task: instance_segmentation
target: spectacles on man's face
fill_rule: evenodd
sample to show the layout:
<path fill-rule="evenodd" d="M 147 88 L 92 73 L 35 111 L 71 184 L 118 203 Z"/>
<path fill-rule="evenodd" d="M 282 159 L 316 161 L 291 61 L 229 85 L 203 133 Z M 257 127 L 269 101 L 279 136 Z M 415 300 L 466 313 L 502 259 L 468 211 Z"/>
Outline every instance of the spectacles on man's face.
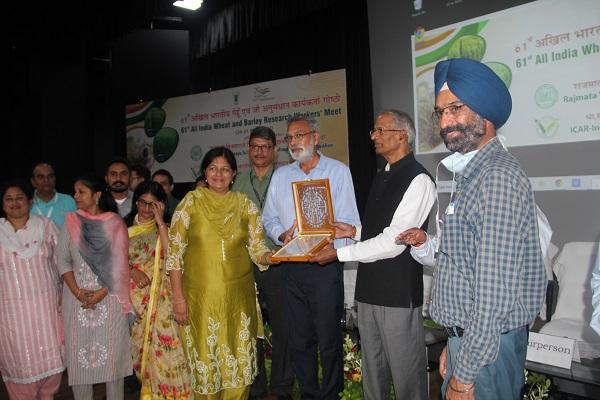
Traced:
<path fill-rule="evenodd" d="M 381 136 L 385 136 L 385 132 L 403 132 L 406 130 L 402 129 L 384 129 L 380 127 L 369 131 L 369 136 L 372 137 L 373 135 L 378 134 Z"/>
<path fill-rule="evenodd" d="M 273 147 L 273 145 L 269 144 L 261 145 L 253 144 L 249 144 L 249 147 L 251 151 L 256 152 L 266 152 L 270 151 Z"/>
<path fill-rule="evenodd" d="M 443 115 L 447 113 L 452 117 L 457 117 L 461 111 L 461 109 L 467 104 L 459 103 L 454 103 L 442 108 L 435 107 L 431 117 L 434 124 L 437 125 L 441 119 Z"/>
<path fill-rule="evenodd" d="M 305 136 L 311 134 L 315 132 L 316 131 L 307 131 L 309 132 L 290 134 L 292 135 L 286 135 L 284 138 L 285 142 L 288 143 L 289 143 L 295 140 L 298 141 L 299 141 L 303 140 Z"/>

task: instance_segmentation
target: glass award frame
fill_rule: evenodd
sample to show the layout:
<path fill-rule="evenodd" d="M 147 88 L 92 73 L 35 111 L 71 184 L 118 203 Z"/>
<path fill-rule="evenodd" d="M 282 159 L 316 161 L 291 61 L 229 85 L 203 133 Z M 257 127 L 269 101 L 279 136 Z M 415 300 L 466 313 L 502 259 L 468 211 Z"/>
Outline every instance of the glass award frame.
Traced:
<path fill-rule="evenodd" d="M 292 187 L 295 206 L 295 212 L 298 225 L 298 235 L 285 245 L 271 257 L 273 261 L 300 262 L 307 262 L 312 254 L 316 253 L 329 243 L 328 238 L 333 239 L 335 231 L 333 225 L 334 218 L 329 179 L 317 179 L 302 181 L 292 182 Z"/>

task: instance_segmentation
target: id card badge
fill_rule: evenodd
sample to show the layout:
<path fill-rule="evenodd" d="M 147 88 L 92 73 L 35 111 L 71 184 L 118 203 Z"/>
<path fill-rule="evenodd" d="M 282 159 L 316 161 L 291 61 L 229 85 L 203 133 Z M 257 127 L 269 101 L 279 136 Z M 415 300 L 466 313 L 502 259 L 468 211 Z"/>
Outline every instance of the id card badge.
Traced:
<path fill-rule="evenodd" d="M 445 214 L 448 215 L 453 215 L 455 211 L 455 204 L 454 202 L 450 202 L 447 207 Z"/>

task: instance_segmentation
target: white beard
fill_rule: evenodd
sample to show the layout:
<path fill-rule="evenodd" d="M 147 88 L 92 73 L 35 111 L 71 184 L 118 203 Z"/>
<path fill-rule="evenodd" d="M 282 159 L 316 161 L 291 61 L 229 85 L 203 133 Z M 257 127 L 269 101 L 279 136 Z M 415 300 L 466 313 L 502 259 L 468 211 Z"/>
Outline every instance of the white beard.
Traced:
<path fill-rule="evenodd" d="M 300 163 L 306 162 L 311 159 L 314 153 L 315 147 L 314 143 L 311 139 L 311 141 L 307 147 L 303 147 L 299 146 L 297 147 L 302 149 L 302 150 L 299 154 L 295 155 L 291 148 L 288 148 L 288 151 L 292 158 Z"/>

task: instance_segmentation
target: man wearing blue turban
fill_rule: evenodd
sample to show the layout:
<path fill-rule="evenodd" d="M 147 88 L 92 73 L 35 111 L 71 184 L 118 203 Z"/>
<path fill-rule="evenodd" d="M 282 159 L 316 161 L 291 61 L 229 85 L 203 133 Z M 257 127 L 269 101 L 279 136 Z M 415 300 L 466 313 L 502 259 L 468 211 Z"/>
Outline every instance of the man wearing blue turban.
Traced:
<path fill-rule="evenodd" d="M 430 314 L 435 321 L 444 326 L 449 336 L 447 344 L 440 358 L 440 372 L 444 379 L 442 390 L 446 399 L 519 399 L 524 382 L 524 370 L 529 325 L 537 315 L 544 297 L 546 278 L 539 238 L 534 197 L 529 180 L 515 158 L 506 151 L 495 132 L 509 119 L 512 105 L 510 94 L 502 80 L 486 65 L 470 59 L 451 59 L 438 63 L 435 70 L 435 89 L 436 99 L 433 118 L 439 124 L 440 134 L 447 148 L 455 153 L 441 161 L 453 173 L 456 188 L 443 218 L 443 230 L 438 233 L 439 247 L 436 260 Z M 399 235 L 398 241 L 412 245 L 416 253 L 435 240 L 426 240 L 423 231 L 412 229 Z"/>

